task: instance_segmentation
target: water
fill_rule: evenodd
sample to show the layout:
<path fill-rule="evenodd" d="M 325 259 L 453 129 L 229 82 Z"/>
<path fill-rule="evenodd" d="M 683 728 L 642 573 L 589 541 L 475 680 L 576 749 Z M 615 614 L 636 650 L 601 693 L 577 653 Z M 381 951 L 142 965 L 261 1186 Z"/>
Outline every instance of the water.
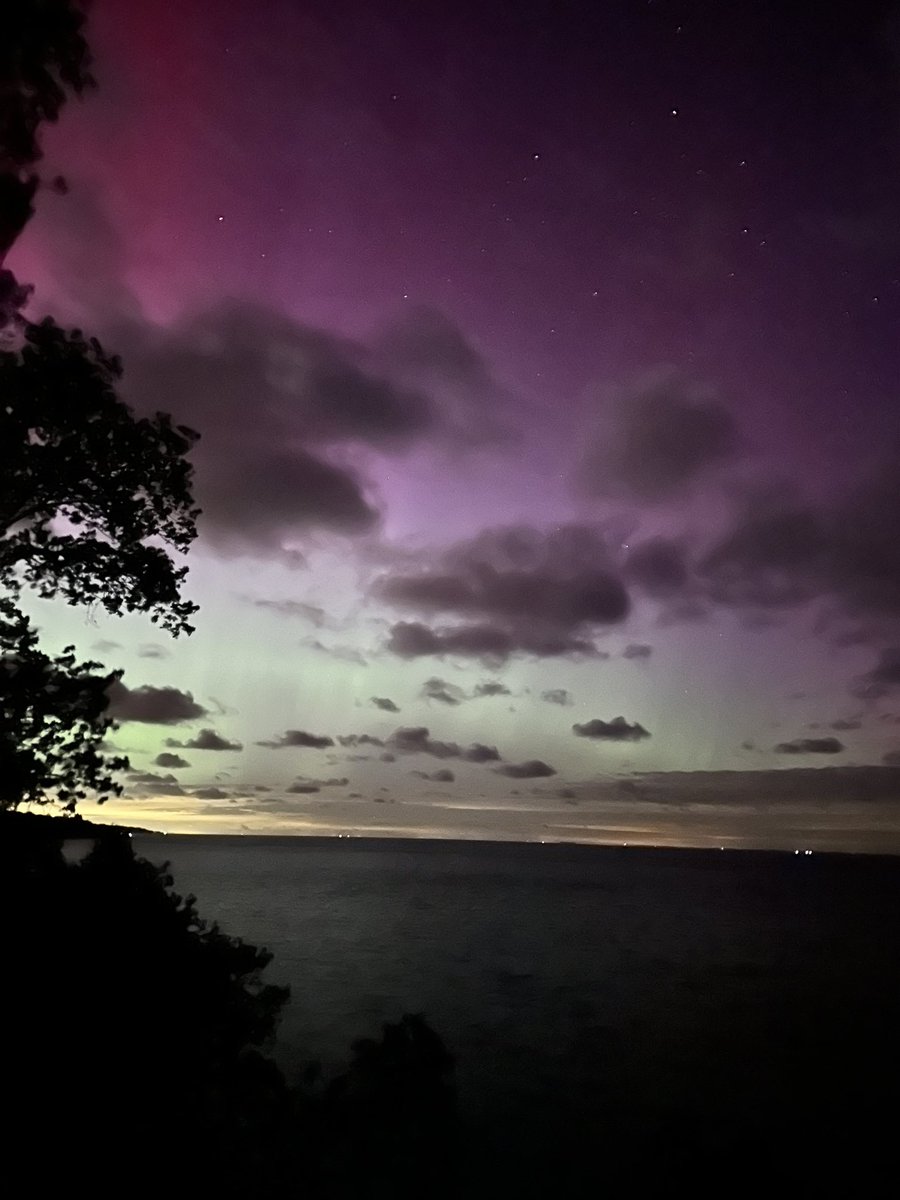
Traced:
<path fill-rule="evenodd" d="M 275 953 L 268 977 L 293 989 L 274 1050 L 289 1075 L 314 1058 L 332 1070 L 347 1061 L 351 1041 L 408 1012 L 423 1012 L 457 1057 L 460 1094 L 468 1112 L 480 1114 L 561 1112 L 613 1106 L 749 1120 L 762 1102 L 791 1108 L 826 1103 L 818 1073 L 827 1057 L 830 1092 L 841 1091 L 841 1104 L 870 1089 L 898 1039 L 895 1015 L 900 1009 L 900 860 L 733 852 L 622 849 L 530 844 L 343 839 L 170 837 L 135 841 L 136 850 L 155 861 L 170 859 L 178 891 L 196 893 L 202 916 Z"/>

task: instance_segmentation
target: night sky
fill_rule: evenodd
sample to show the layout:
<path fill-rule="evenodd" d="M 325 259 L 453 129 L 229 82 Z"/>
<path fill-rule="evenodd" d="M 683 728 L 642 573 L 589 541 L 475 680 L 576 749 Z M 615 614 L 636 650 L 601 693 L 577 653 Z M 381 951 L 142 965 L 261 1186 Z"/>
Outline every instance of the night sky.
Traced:
<path fill-rule="evenodd" d="M 89 29 L 100 90 L 69 108 L 45 140 L 47 171 L 68 177 L 69 195 L 46 192 L 9 265 L 37 287 L 31 310 L 83 326 L 124 357 L 123 396 L 139 411 L 167 410 L 203 434 L 194 456 L 201 521 L 186 593 L 201 605 L 193 638 L 168 641 L 141 617 L 118 619 L 34 601 L 31 609 L 51 645 L 69 642 L 126 675 L 112 702 L 135 773 L 106 816 L 169 831 L 342 832 L 900 850 L 900 7 L 884 3 L 465 2 L 328 0 L 95 0 Z"/>

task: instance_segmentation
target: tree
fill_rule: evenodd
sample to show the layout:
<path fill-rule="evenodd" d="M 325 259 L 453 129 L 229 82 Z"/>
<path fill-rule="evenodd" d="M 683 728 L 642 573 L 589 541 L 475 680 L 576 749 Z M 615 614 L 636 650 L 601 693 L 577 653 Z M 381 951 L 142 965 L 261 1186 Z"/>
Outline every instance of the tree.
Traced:
<path fill-rule="evenodd" d="M 180 596 L 186 568 L 177 566 L 169 552 L 185 553 L 196 535 L 197 510 L 191 496 L 192 467 L 186 457 L 198 435 L 165 414 L 138 418 L 116 393 L 122 363 L 78 330 L 64 330 L 49 317 L 36 324 L 22 313 L 31 291 L 6 270 L 0 270 L 0 583 L 0 699 L 4 724 L 0 741 L 0 806 L 59 798 L 70 811 L 89 787 L 103 798 L 119 790 L 110 773 L 128 763 L 122 758 L 103 760 L 101 742 L 111 723 L 105 716 L 107 686 L 121 674 L 92 675 L 100 663 L 77 663 L 71 646 L 53 660 L 39 651 L 36 633 L 18 606 L 26 586 L 43 598 L 104 607 L 109 613 L 144 612 L 175 636 L 193 631 L 188 619 L 198 607 Z M 38 187 L 41 125 L 57 119 L 67 99 L 94 86 L 81 8 L 72 0 L 23 0 L 5 13 L 0 49 L 0 263 L 29 220 Z"/>
<path fill-rule="evenodd" d="M 85 20 L 83 11 L 69 0 L 29 0 L 5 6 L 0 52 L 0 265 L 33 213 L 33 200 L 41 180 L 34 168 L 41 157 L 40 125 L 57 120 L 69 94 L 81 95 L 96 84 L 90 72 L 91 57 L 83 31 Z"/>

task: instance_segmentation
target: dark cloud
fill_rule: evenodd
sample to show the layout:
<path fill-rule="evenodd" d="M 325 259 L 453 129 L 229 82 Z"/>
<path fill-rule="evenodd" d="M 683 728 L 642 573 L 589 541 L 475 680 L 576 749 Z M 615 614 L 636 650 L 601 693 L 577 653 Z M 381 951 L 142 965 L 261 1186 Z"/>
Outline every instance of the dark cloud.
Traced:
<path fill-rule="evenodd" d="M 304 602 L 290 599 L 283 599 L 277 600 L 262 598 L 244 598 L 253 606 L 269 610 L 286 617 L 302 619 L 320 628 L 325 622 L 326 616 L 325 612 L 321 607 Z"/>
<path fill-rule="evenodd" d="M 399 754 L 421 753 L 440 758 L 460 757 L 461 751 L 458 744 L 439 741 L 431 738 L 427 727 L 401 727 L 394 731 L 386 743 L 389 748 Z"/>
<path fill-rule="evenodd" d="M 556 770 L 541 760 L 529 760 L 518 764 L 508 763 L 495 768 L 495 772 L 504 776 L 517 779 L 535 778 L 555 776 Z"/>
<path fill-rule="evenodd" d="M 837 719 L 831 723 L 830 728 L 838 732 L 854 731 L 861 728 L 862 722 L 858 719 Z"/>
<path fill-rule="evenodd" d="M 325 654 L 335 659 L 352 663 L 359 666 L 368 667 L 368 662 L 359 650 L 354 647 L 343 645 L 326 645 L 317 639 L 304 639 L 301 644 Z"/>
<path fill-rule="evenodd" d="M 465 761 L 476 763 L 482 763 L 490 761 L 499 761 L 500 756 L 496 747 L 490 746 L 480 743 L 473 743 L 461 751 L 460 757 Z"/>
<path fill-rule="evenodd" d="M 169 657 L 169 652 L 165 647 L 154 644 L 141 644 L 138 649 L 138 656 L 147 659 L 164 659 Z"/>
<path fill-rule="evenodd" d="M 386 751 L 379 756 L 379 761 L 387 763 L 391 763 L 396 761 L 396 755 L 390 752 Z"/>
<path fill-rule="evenodd" d="M 500 756 L 496 748 L 476 742 L 465 747 L 455 742 L 446 742 L 432 738 L 428 727 L 399 727 L 384 741 L 365 735 L 348 735 L 338 739 L 341 745 L 354 746 L 370 744 L 385 747 L 386 753 L 381 756 L 382 761 L 394 761 L 397 755 L 424 754 L 441 759 L 455 758 L 474 763 L 481 763 L 499 760 Z"/>
<path fill-rule="evenodd" d="M 842 752 L 846 747 L 835 737 L 823 737 L 821 738 L 803 738 L 777 744 L 773 749 L 777 753 L 793 755 L 810 754 L 834 754 Z"/>
<path fill-rule="evenodd" d="M 347 786 L 349 782 L 348 777 L 329 777 L 324 779 L 312 778 L 298 778 L 294 784 L 306 784 L 317 788 L 340 787 Z"/>
<path fill-rule="evenodd" d="M 169 738 L 165 739 L 165 745 L 172 748 L 217 751 L 241 751 L 243 747 L 242 743 L 229 741 L 214 730 L 209 728 L 203 728 L 195 736 L 185 741 Z"/>
<path fill-rule="evenodd" d="M 641 643 L 629 643 L 622 652 L 625 659 L 648 659 L 652 654 L 652 648 L 650 645 Z"/>
<path fill-rule="evenodd" d="M 672 771 L 642 773 L 634 796 L 648 802 L 680 806 L 687 804 L 732 805 L 752 809 L 762 804 L 802 803 L 848 805 L 882 802 L 900 803 L 900 774 L 890 766 L 825 766 L 792 768 L 782 767 L 764 770 Z"/>
<path fill-rule="evenodd" d="M 655 537 L 639 544 L 629 551 L 624 568 L 625 577 L 651 597 L 665 599 L 683 592 L 689 577 L 689 573 L 683 546 L 679 543 L 662 537 Z"/>
<path fill-rule="evenodd" d="M 170 686 L 158 687 L 143 685 L 132 690 L 117 679 L 107 689 L 109 700 L 107 715 L 117 721 L 169 725 L 192 721 L 207 714 L 207 710 L 195 702 L 191 693 Z"/>
<path fill-rule="evenodd" d="M 167 796 L 183 796 L 187 794 L 171 774 L 159 775 L 152 772 L 129 772 L 126 777 L 128 783 L 144 795 Z"/>
<path fill-rule="evenodd" d="M 473 696 L 477 698 L 486 697 L 503 696 L 512 695 L 510 690 L 501 680 L 489 680 L 477 684 L 473 692 Z"/>
<path fill-rule="evenodd" d="M 115 650 L 120 650 L 123 648 L 121 644 L 115 641 L 107 639 L 100 639 L 91 644 L 91 649 L 99 653 L 108 653 Z"/>
<path fill-rule="evenodd" d="M 290 747 L 303 748 L 323 749 L 334 745 L 334 739 L 326 735 L 317 735 L 299 730 L 288 730 L 274 740 L 258 741 L 254 744 L 270 748 L 286 748 Z"/>
<path fill-rule="evenodd" d="M 424 698 L 437 701 L 450 706 L 457 706 L 466 698 L 463 689 L 438 677 L 431 677 L 422 684 L 421 694 Z"/>
<path fill-rule="evenodd" d="M 639 723 L 630 724 L 620 715 L 608 722 L 600 719 L 593 719 L 586 723 L 573 725 L 572 729 L 577 737 L 621 742 L 628 741 L 634 742 L 650 737 L 649 732 Z"/>
<path fill-rule="evenodd" d="M 384 332 L 377 345 L 390 363 L 394 376 L 413 388 L 422 389 L 436 399 L 436 408 L 447 431 L 458 441 L 468 443 L 494 440 L 507 432 L 503 417 L 510 399 L 494 378 L 485 359 L 472 345 L 459 328 L 442 313 L 430 307 L 416 307 L 404 312 L 399 320 Z"/>
<path fill-rule="evenodd" d="M 371 697 L 371 704 L 384 711 L 393 713 L 397 713 L 401 710 L 390 698 L 378 697 Z"/>
<path fill-rule="evenodd" d="M 877 665 L 855 681 L 852 692 L 857 698 L 868 700 L 880 699 L 900 688 L 900 647 L 890 647 L 881 651 Z"/>
<path fill-rule="evenodd" d="M 810 510 L 787 504 L 774 498 L 757 501 L 746 509 L 733 527 L 713 548 L 698 566 L 711 598 L 717 603 L 740 607 L 792 607 L 810 600 L 822 589 L 827 537 L 821 518 Z"/>
<path fill-rule="evenodd" d="M 196 451 L 196 495 L 203 510 L 202 531 L 221 550 L 256 553 L 279 553 L 285 540 L 316 527 L 357 534 L 373 527 L 376 516 L 353 469 L 329 456 L 327 448 L 355 442 L 394 450 L 432 430 L 436 422 L 433 405 L 424 394 L 393 382 L 368 348 L 296 322 L 284 315 L 252 304 L 224 303 L 209 311 L 186 319 L 176 329 L 137 332 L 119 339 L 129 364 L 128 396 L 140 409 L 154 408 L 161 392 L 180 419 L 205 433 Z"/>
<path fill-rule="evenodd" d="M 900 510 L 900 462 L 895 454 L 831 502 L 814 505 L 783 489 L 752 497 L 734 517 L 732 526 L 699 563 L 699 575 L 713 601 L 734 606 L 769 608 L 798 606 L 814 599 L 827 600 L 835 614 L 858 623 L 863 620 L 869 642 L 874 635 L 869 622 L 900 618 L 900 542 L 885 515 Z"/>
<path fill-rule="evenodd" d="M 449 612 L 460 616 L 486 618 L 515 624 L 524 623 L 533 638 L 550 630 L 571 632 L 587 626 L 619 623 L 628 613 L 628 598 L 600 532 L 590 526 L 570 525 L 543 531 L 524 526 L 491 529 L 445 550 L 437 567 L 417 574 L 388 575 L 379 580 L 378 593 L 392 604 L 429 613 Z"/>
<path fill-rule="evenodd" d="M 195 789 L 191 793 L 194 797 L 208 800 L 227 799 L 230 794 L 217 787 L 211 786 Z"/>
<path fill-rule="evenodd" d="M 883 765 L 894 768 L 900 767 L 900 750 L 893 750 L 885 753 L 882 758 Z"/>
<path fill-rule="evenodd" d="M 581 476 L 588 490 L 596 495 L 619 495 L 645 501 L 663 501 L 679 495 L 714 468 L 736 457 L 740 443 L 734 418 L 720 400 L 695 383 L 670 373 L 621 395 L 608 413 L 596 446 L 588 453 Z"/>
<path fill-rule="evenodd" d="M 226 302 L 164 330 L 133 325 L 117 332 L 115 340 L 128 364 L 127 397 L 140 411 L 155 411 L 160 393 L 181 421 L 204 432 L 193 456 L 196 467 L 195 493 L 202 510 L 201 533 L 222 552 L 277 556 L 311 528 L 356 534 L 372 529 L 378 516 L 346 451 L 362 445 L 393 454 L 422 439 L 473 442 L 496 436 L 497 421 L 471 418 L 500 394 L 481 358 L 447 319 L 430 312 L 408 317 L 370 346 L 300 323 L 277 311 L 247 302 Z"/>
<path fill-rule="evenodd" d="M 541 699 L 545 702 L 562 706 L 571 706 L 574 702 L 572 695 L 566 688 L 557 688 L 555 689 L 548 689 L 541 692 Z"/>
<path fill-rule="evenodd" d="M 320 791 L 319 786 L 311 783 L 298 782 L 292 784 L 286 788 L 286 792 L 290 794 L 314 794 Z"/>
<path fill-rule="evenodd" d="M 179 769 L 189 767 L 190 763 L 179 755 L 168 752 L 160 752 L 153 761 L 154 765 L 161 767 L 173 769 Z"/>
<path fill-rule="evenodd" d="M 398 656 L 405 658 L 452 655 L 479 658 L 487 665 L 500 666 L 514 653 L 518 651 L 540 657 L 597 657 L 598 653 L 593 643 L 582 638 L 561 634 L 541 634 L 522 629 L 512 633 L 494 626 L 480 625 L 432 629 L 418 622 L 401 622 L 392 626 L 386 648 Z"/>
<path fill-rule="evenodd" d="M 416 771 L 410 772 L 415 776 L 423 780 L 434 782 L 451 783 L 455 781 L 455 775 L 450 769 L 443 768 L 431 773 L 420 771 Z"/>

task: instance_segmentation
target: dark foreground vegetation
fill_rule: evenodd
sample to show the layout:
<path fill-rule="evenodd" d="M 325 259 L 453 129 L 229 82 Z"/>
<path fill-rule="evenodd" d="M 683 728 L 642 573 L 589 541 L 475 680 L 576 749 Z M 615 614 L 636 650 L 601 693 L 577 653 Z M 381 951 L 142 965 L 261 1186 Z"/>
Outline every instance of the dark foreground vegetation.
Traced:
<path fill-rule="evenodd" d="M 888 1195 L 897 1105 L 897 1032 L 884 997 L 873 997 L 868 1021 L 850 1013 L 840 1042 L 823 1040 L 822 1031 L 769 1013 L 773 1041 L 790 1031 L 791 1045 L 770 1047 L 784 1059 L 783 1087 L 750 1096 L 723 1093 L 716 1062 L 699 1064 L 681 1096 L 661 1093 L 657 1107 L 599 1089 L 593 1102 L 581 1081 L 545 1082 L 524 1106 L 511 1082 L 509 1107 L 476 1124 L 455 1097 L 452 1056 L 421 1017 L 406 1015 L 384 1028 L 381 1039 L 356 1042 L 346 1072 L 329 1081 L 312 1064 L 299 1079 L 288 1081 L 268 1052 L 287 991 L 261 979 L 271 956 L 203 922 L 191 897 L 179 898 L 166 872 L 135 856 L 126 832 L 94 830 L 93 849 L 79 860 L 63 837 L 84 831 L 72 818 L 42 818 L 39 827 L 22 814 L 5 814 L 0 825 L 0 885 L 4 893 L 2 1149 L 5 1172 L 31 1181 L 40 1195 L 83 1178 L 94 1193 L 339 1197 L 559 1196 L 665 1195 L 686 1187 L 695 1195 Z M 610 1047 L 610 1069 L 617 1072 L 641 1051 L 638 1044 Z"/>
<path fill-rule="evenodd" d="M 270 955 L 203 922 L 191 897 L 178 897 L 166 872 L 133 855 L 127 835 L 108 830 L 79 862 L 62 852 L 70 821 L 57 819 L 57 836 L 37 835 L 26 817 L 6 813 L 0 845 L 0 887 L 3 891 L 5 976 L 0 999 L 4 1027 L 2 1131 L 4 1174 L 29 1180 L 41 1195 L 81 1178 L 91 1188 L 263 1196 L 450 1195 L 458 1155 L 451 1056 L 421 1018 L 408 1016 L 385 1028 L 380 1042 L 359 1040 L 345 1075 L 325 1082 L 313 1066 L 291 1086 L 265 1051 L 288 991 L 260 980 Z"/>

